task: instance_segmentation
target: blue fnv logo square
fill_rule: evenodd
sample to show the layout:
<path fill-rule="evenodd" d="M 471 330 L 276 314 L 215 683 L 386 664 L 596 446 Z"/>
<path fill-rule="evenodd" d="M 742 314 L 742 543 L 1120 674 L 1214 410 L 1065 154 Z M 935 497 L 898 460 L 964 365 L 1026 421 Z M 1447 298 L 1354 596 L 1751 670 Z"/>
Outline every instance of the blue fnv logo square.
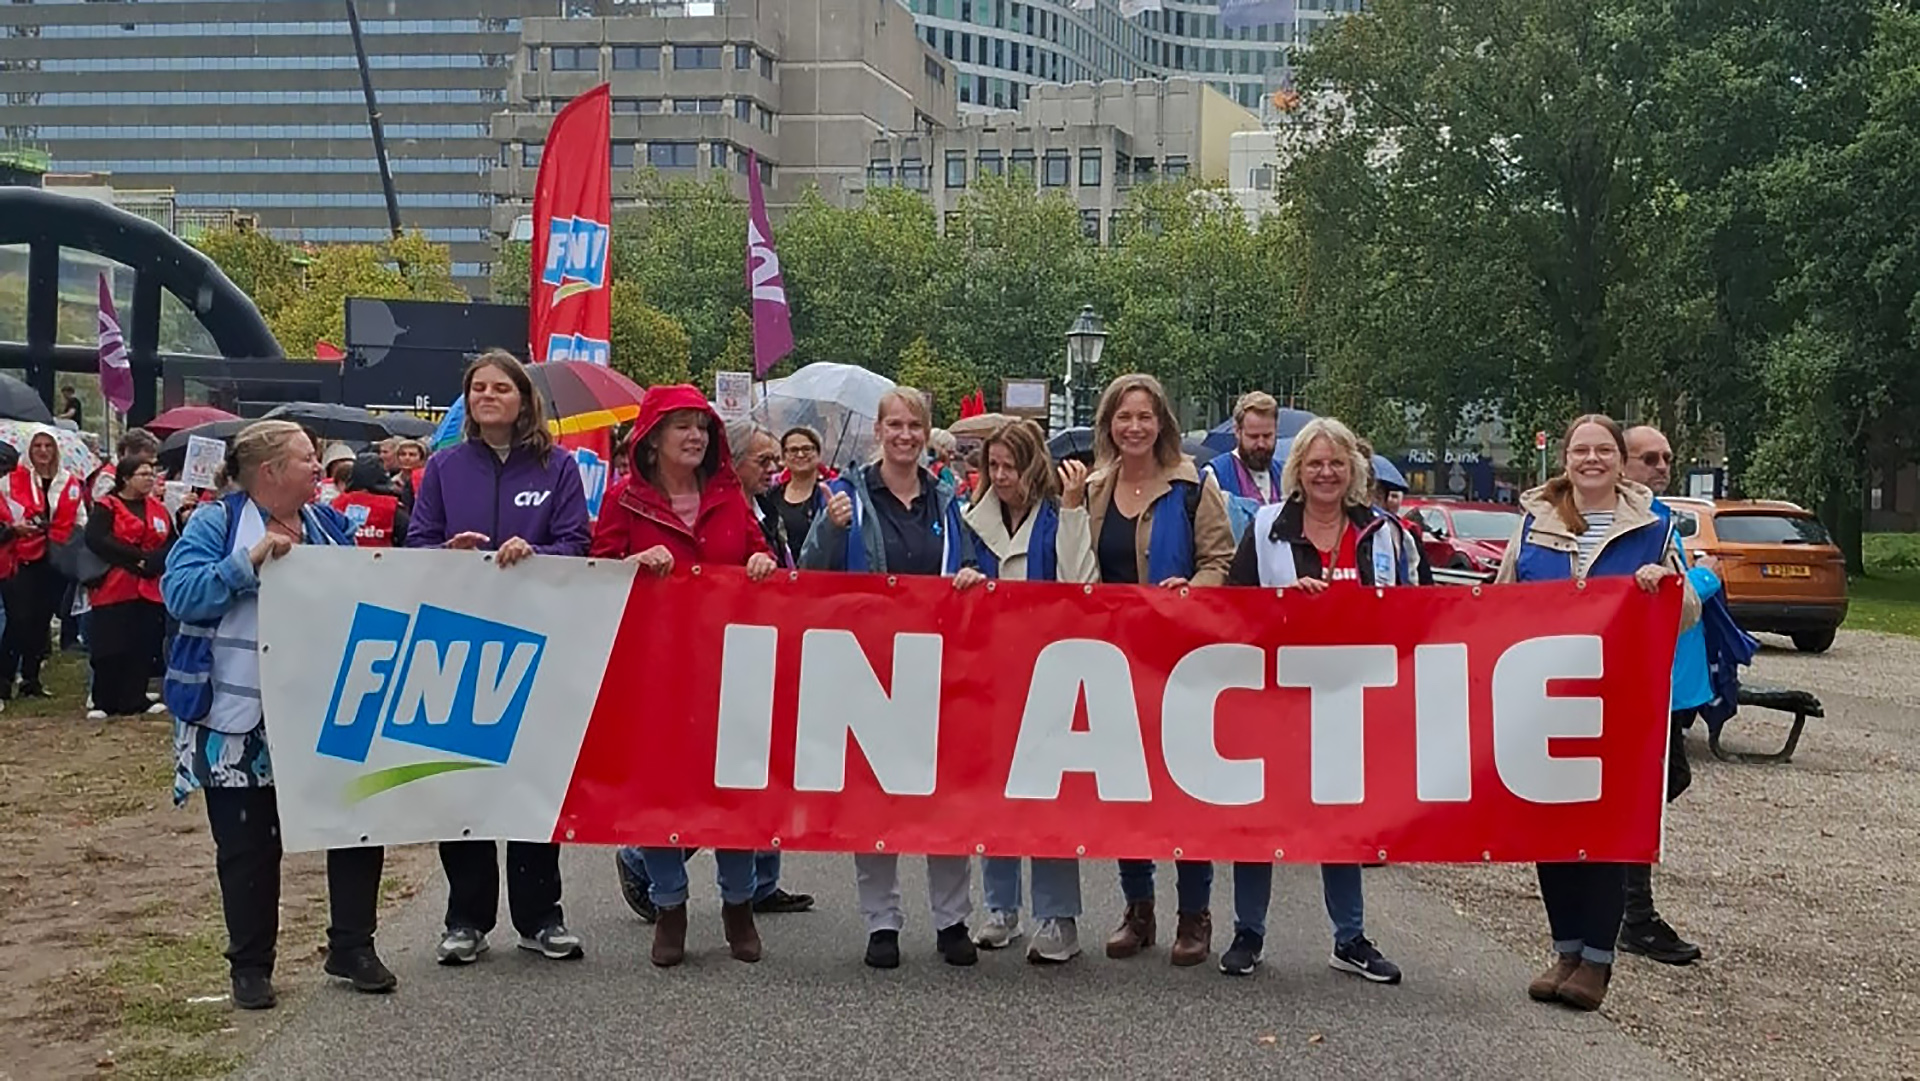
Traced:
<path fill-rule="evenodd" d="M 604 286 L 610 250 L 610 230 L 607 225 L 580 217 L 559 218 L 550 218 L 547 250 L 544 254 L 542 282 L 548 285 L 558 287 L 571 283 L 580 283 L 586 288 L 598 289 Z"/>
<path fill-rule="evenodd" d="M 581 334 L 554 334 L 549 336 L 547 360 L 552 362 L 565 361 L 576 361 L 608 366 L 610 362 L 610 343 L 604 340 L 592 338 Z"/>
<path fill-rule="evenodd" d="M 365 763 L 377 731 L 379 737 L 501 766 L 509 760 L 547 641 L 544 635 L 425 604 L 413 614 L 364 603 L 357 606 L 317 746 L 317 754 Z M 422 763 L 380 772 L 395 775 L 359 797 L 451 768 L 473 768 L 477 763 Z"/>

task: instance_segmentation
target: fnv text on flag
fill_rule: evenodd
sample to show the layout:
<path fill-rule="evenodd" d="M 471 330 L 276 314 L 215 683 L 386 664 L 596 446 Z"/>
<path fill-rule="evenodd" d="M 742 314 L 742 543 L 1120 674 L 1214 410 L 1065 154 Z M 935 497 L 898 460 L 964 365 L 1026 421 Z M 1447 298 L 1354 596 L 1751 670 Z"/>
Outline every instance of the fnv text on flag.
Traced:
<path fill-rule="evenodd" d="M 98 365 L 100 385 L 103 396 L 114 411 L 124 414 L 132 407 L 134 390 L 127 348 L 112 297 L 110 276 L 103 270 L 99 276 L 98 323 Z"/>
<path fill-rule="evenodd" d="M 528 311 L 530 356 L 535 363 L 568 358 L 607 365 L 610 355 L 611 219 L 610 107 L 608 86 L 603 84 L 574 99 L 554 117 L 543 151 L 533 202 L 533 255 Z"/>
<path fill-rule="evenodd" d="M 793 350 L 794 343 L 790 322 L 790 313 L 784 283 L 767 212 L 756 153 L 749 150 L 748 177 L 750 202 L 746 253 L 747 283 L 753 299 L 754 375 L 761 378 Z"/>

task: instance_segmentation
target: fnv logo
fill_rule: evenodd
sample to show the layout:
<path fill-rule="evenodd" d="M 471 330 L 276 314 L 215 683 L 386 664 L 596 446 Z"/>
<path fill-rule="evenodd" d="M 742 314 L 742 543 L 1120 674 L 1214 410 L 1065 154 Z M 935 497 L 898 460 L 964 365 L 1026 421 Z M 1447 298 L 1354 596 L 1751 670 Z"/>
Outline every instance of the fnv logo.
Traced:
<path fill-rule="evenodd" d="M 605 285 L 610 246 L 610 228 L 605 224 L 576 216 L 550 219 L 548 240 L 541 279 L 544 284 L 556 287 L 549 306 L 557 305 L 567 297 L 601 288 Z"/>
<path fill-rule="evenodd" d="M 349 785 L 348 800 L 354 803 L 400 785 L 447 772 L 504 765 L 511 755 L 545 646 L 545 635 L 429 605 L 421 605 L 414 615 L 362 602 L 357 606 L 316 750 L 322 755 L 364 764 L 376 738 L 459 756 L 462 760 L 417 761 L 364 774 Z"/>
<path fill-rule="evenodd" d="M 588 337 L 581 334 L 552 334 L 548 340 L 547 361 L 580 361 L 608 367 L 610 361 L 610 345 L 607 341 Z"/>

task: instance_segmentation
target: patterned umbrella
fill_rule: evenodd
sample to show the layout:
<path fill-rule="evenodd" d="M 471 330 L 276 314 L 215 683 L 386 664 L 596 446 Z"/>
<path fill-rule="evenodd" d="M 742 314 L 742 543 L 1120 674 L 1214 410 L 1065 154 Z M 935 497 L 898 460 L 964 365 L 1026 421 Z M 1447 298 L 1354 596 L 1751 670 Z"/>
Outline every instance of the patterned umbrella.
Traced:
<path fill-rule="evenodd" d="M 0 441 L 13 446 L 24 461 L 30 440 L 36 432 L 45 431 L 52 435 L 60 451 L 62 466 L 85 477 L 99 464 L 99 459 L 79 433 L 68 429 L 10 419 L 0 419 Z"/>
<path fill-rule="evenodd" d="M 637 418 L 644 389 L 630 379 L 611 368 L 583 361 L 553 361 L 529 366 L 528 371 L 536 391 L 541 395 L 551 430 L 556 434 L 567 435 L 609 428 Z"/>

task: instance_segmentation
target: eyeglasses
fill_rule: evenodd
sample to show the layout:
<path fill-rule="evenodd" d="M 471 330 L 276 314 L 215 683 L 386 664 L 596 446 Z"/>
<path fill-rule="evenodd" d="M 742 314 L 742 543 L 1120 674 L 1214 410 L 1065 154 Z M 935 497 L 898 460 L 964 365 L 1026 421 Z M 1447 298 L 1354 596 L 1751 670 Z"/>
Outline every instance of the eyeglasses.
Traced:
<path fill-rule="evenodd" d="M 1671 451 L 1666 452 L 1646 452 L 1640 455 L 1640 460 L 1644 465 L 1651 466 L 1666 464 L 1670 465 L 1675 459 Z"/>
<path fill-rule="evenodd" d="M 774 468 L 778 465 L 779 459 L 773 455 L 769 454 L 760 456 L 754 459 L 757 465 L 763 469 L 770 469 Z"/>
<path fill-rule="evenodd" d="M 788 457 L 801 458 L 812 457 L 818 453 L 816 448 L 806 445 L 797 445 L 784 448 L 784 452 Z"/>

